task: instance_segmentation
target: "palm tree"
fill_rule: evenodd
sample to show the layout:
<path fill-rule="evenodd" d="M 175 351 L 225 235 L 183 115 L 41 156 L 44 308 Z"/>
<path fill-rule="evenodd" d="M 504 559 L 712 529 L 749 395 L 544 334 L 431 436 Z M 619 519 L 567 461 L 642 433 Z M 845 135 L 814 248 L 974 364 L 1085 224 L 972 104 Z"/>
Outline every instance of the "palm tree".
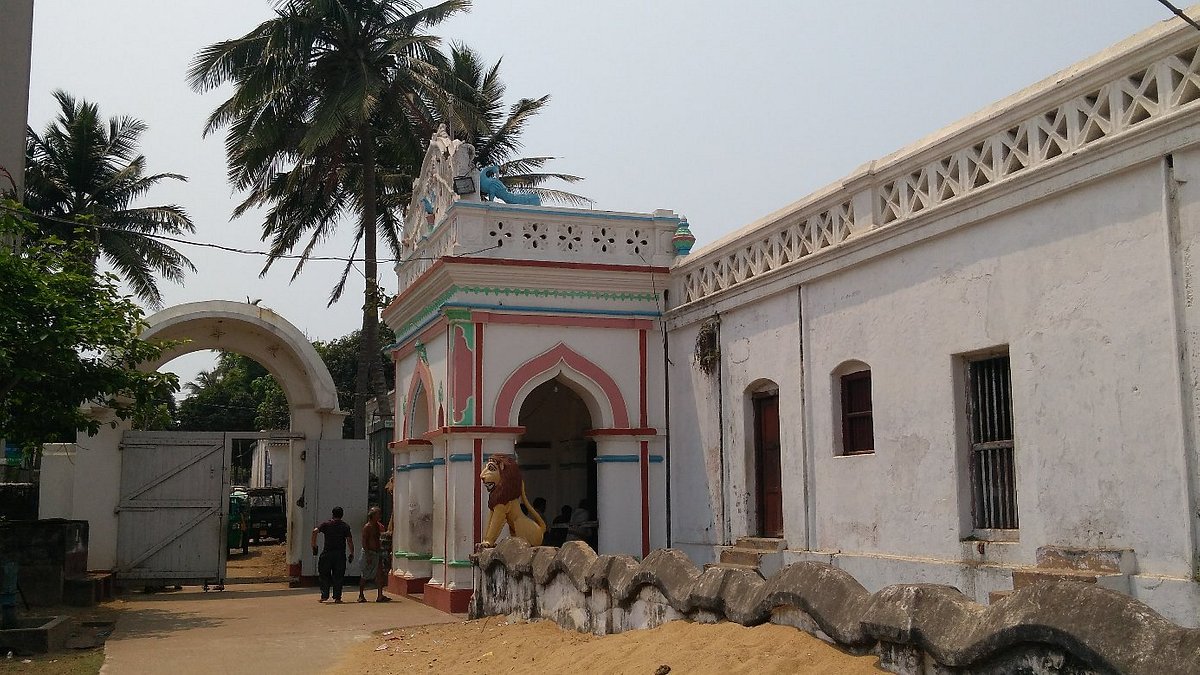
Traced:
<path fill-rule="evenodd" d="M 187 258 L 154 236 L 194 233 L 194 224 L 183 209 L 175 204 L 134 208 L 130 205 L 162 180 L 187 180 L 184 176 L 173 173 L 146 174 L 146 158 L 138 152 L 138 140 L 147 127 L 143 122 L 128 116 L 101 120 L 98 106 L 59 90 L 54 92 L 61 113 L 40 135 L 29 127 L 27 142 L 25 205 L 35 214 L 46 217 L 38 220 L 41 229 L 67 239 L 77 236 L 75 222 L 92 226 L 98 250 L 140 299 L 156 309 L 163 303 L 154 275 L 180 283 L 186 270 L 195 271 L 195 267 Z"/>
<path fill-rule="evenodd" d="M 501 60 L 487 68 L 478 52 L 463 44 L 453 44 L 450 49 L 449 68 L 444 86 L 450 93 L 449 101 L 452 106 L 447 122 L 456 137 L 472 144 L 476 151 L 476 160 L 481 166 L 496 165 L 502 182 L 511 189 L 535 193 L 545 201 L 553 201 L 574 206 L 584 206 L 591 203 L 590 199 L 571 192 L 543 187 L 546 182 L 557 179 L 571 184 L 583 179 L 570 174 L 541 172 L 543 167 L 553 156 L 518 157 L 521 146 L 520 138 L 527 122 L 549 105 L 549 94 L 535 99 L 521 98 L 505 112 L 504 105 L 505 86 L 500 77 Z"/>
<path fill-rule="evenodd" d="M 442 56 L 437 47 L 439 39 L 422 31 L 469 7 L 469 0 L 448 0 L 422 10 L 413 0 L 279 0 L 274 17 L 243 36 L 203 48 L 189 70 L 190 84 L 201 92 L 232 82 L 235 92 L 210 115 L 205 134 L 228 126 L 226 142 L 230 181 L 249 195 L 234 215 L 261 204 L 271 207 L 263 225 L 263 238 L 271 240 L 271 256 L 262 273 L 307 236 L 303 257 L 334 231 L 342 217 L 358 216 L 353 258 L 361 244 L 365 279 L 362 330 L 354 405 L 355 437 L 365 437 L 365 404 L 369 390 L 384 395 L 379 359 L 379 311 L 382 300 L 377 279 L 380 191 L 386 192 L 389 177 L 379 175 L 380 152 L 403 154 L 393 142 L 381 142 L 393 135 L 417 139 L 432 132 L 425 102 L 441 99 L 436 82 Z M 398 227 L 385 212 L 383 229 L 390 245 Z M 341 295 L 352 261 L 348 265 L 330 301 Z M 298 275 L 305 261 L 302 256 L 292 275 Z"/>

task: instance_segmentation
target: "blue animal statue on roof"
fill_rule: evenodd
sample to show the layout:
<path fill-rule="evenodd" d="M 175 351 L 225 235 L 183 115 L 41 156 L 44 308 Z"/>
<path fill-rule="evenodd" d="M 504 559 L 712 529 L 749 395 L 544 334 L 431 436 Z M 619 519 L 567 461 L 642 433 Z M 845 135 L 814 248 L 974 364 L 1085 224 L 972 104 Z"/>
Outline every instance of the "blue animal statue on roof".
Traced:
<path fill-rule="evenodd" d="M 498 176 L 498 167 L 490 165 L 480 170 L 480 189 L 481 195 L 488 199 L 495 200 L 499 199 L 508 204 L 533 205 L 541 205 L 540 197 L 532 193 L 512 193 L 501 181 Z"/>

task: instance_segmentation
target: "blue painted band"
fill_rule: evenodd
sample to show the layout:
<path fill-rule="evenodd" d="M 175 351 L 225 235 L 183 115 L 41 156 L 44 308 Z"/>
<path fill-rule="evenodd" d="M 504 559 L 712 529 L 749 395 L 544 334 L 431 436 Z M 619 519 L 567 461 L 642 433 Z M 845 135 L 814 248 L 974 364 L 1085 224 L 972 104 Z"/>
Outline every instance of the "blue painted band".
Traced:
<path fill-rule="evenodd" d="M 473 461 L 473 456 L 468 453 L 458 453 L 454 454 L 450 454 L 448 458 L 450 462 L 468 462 Z"/>
<path fill-rule="evenodd" d="M 596 463 L 637 463 L 640 461 L 638 455 L 605 455 L 594 458 Z"/>
<path fill-rule="evenodd" d="M 433 469 L 434 463 L 432 462 L 416 462 L 408 464 L 408 470 L 429 469 Z"/>
<path fill-rule="evenodd" d="M 443 466 L 446 464 L 446 460 L 440 457 L 436 457 L 431 461 L 431 465 L 436 466 Z"/>
<path fill-rule="evenodd" d="M 661 463 L 664 461 L 664 457 L 660 455 L 649 455 L 649 463 Z"/>
<path fill-rule="evenodd" d="M 406 464 L 402 465 L 397 465 L 394 470 L 398 473 L 401 472 L 405 472 L 409 470 L 409 465 Z"/>

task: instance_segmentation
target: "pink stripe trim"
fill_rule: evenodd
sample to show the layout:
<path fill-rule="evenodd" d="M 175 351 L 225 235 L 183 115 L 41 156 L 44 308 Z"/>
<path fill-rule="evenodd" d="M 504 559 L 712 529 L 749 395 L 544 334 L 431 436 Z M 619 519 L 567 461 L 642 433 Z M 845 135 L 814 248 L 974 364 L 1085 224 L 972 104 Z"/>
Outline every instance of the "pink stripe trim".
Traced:
<path fill-rule="evenodd" d="M 484 323 L 518 325 L 559 326 L 623 329 L 635 329 L 646 330 L 652 327 L 652 321 L 644 319 L 535 315 L 531 314 L 512 314 L 481 311 L 474 311 L 472 315 L 472 320 Z"/>
<path fill-rule="evenodd" d="M 628 410 L 623 396 L 614 379 L 600 367 L 563 344 L 559 344 L 547 351 L 527 361 L 509 376 L 502 387 L 498 396 L 493 421 L 502 424 L 510 421 L 517 394 L 527 383 L 553 368 L 561 362 L 587 377 L 602 390 L 612 413 L 613 426 L 619 428 L 627 428 L 629 424 Z"/>

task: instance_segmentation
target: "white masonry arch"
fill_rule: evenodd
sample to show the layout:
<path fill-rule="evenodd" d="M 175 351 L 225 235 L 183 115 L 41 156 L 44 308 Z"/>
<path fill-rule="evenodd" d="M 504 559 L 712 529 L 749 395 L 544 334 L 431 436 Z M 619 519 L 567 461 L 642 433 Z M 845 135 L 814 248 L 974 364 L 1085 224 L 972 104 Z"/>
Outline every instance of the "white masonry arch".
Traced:
<path fill-rule="evenodd" d="M 296 436 L 289 458 L 289 564 L 304 566 L 303 575 L 316 573 L 306 553 L 308 534 L 318 518 L 317 478 L 330 471 L 318 472 L 320 448 L 342 447 L 354 441 L 341 441 L 345 413 L 339 409 L 336 387 L 327 368 L 303 332 L 272 310 L 247 303 L 215 300 L 176 305 L 147 317 L 142 339 L 149 341 L 180 341 L 157 359 L 142 364 L 143 370 L 155 370 L 182 355 L 208 349 L 219 349 L 244 355 L 260 363 L 278 381 L 288 400 L 291 432 Z M 90 522 L 89 566 L 95 569 L 112 569 L 117 556 L 117 507 L 121 477 L 121 440 L 130 423 L 116 419 L 108 409 L 92 407 L 91 414 L 104 423 L 96 436 L 79 435 L 77 443 L 45 448 L 42 483 L 49 486 L 41 494 L 40 517 L 84 518 Z"/>
<path fill-rule="evenodd" d="M 317 438 L 341 438 L 342 413 L 339 408 L 335 384 L 321 358 L 306 337 L 292 324 L 270 309 L 245 303 L 214 300 L 183 304 L 163 310 L 149 317 L 142 338 L 148 341 L 184 341 L 179 345 L 166 351 L 157 360 L 143 364 L 144 368 L 154 370 L 180 356 L 205 349 L 219 349 L 244 355 L 260 363 L 279 382 L 287 397 L 292 416 L 292 430 Z M 336 428 L 326 429 L 325 424 L 334 424 Z"/>
<path fill-rule="evenodd" d="M 290 431 L 304 435 L 304 440 L 292 442 L 304 450 L 289 452 L 288 561 L 295 564 L 306 559 L 307 532 L 319 518 L 314 500 L 308 498 L 309 490 L 307 465 L 319 466 L 319 441 L 341 439 L 345 413 L 339 409 L 336 387 L 326 366 L 306 336 L 292 324 L 271 309 L 241 302 L 212 300 L 182 304 L 165 309 L 147 318 L 148 326 L 140 336 L 146 341 L 181 341 L 179 345 L 167 350 L 157 359 L 143 364 L 142 368 L 154 370 L 180 356 L 207 349 L 219 349 L 244 355 L 261 364 L 279 383 L 287 398 L 290 415 Z"/>

